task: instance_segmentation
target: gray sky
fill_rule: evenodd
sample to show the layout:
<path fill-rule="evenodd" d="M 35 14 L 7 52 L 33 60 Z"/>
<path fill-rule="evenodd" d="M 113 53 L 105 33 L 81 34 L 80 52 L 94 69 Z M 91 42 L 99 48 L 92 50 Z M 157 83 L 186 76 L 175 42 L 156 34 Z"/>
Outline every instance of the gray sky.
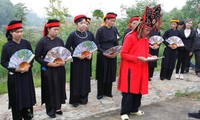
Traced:
<path fill-rule="evenodd" d="M 63 6 L 67 7 L 69 11 L 69 15 L 70 14 L 73 16 L 75 16 L 79 14 L 85 14 L 91 17 L 91 12 L 95 10 L 96 9 L 101 9 L 104 13 L 104 14 L 108 12 L 114 12 L 121 16 L 122 12 L 121 13 L 120 5 L 125 5 L 130 6 L 135 4 L 135 0 L 63 0 Z M 19 2 L 24 3 L 27 7 L 35 12 L 41 17 L 45 17 L 45 11 L 44 7 L 47 7 L 48 5 L 48 1 L 50 0 L 11 0 L 11 2 L 15 4 Z M 179 9 L 186 4 L 186 0 L 157 0 L 158 2 L 159 3 L 163 5 L 162 8 L 163 9 L 168 12 L 169 11 L 176 7 L 177 8 Z M 85 2 L 82 2 L 83 1 Z"/>

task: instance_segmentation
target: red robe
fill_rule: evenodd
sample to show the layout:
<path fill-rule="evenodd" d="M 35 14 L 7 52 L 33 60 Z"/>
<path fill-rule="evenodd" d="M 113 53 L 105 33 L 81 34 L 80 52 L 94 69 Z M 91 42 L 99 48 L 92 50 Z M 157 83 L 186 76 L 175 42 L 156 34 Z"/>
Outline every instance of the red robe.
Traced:
<path fill-rule="evenodd" d="M 121 52 L 121 59 L 119 75 L 118 84 L 118 90 L 122 92 L 128 93 L 128 71 L 130 68 L 130 93 L 139 94 L 137 93 L 146 94 L 148 93 L 148 78 L 149 80 L 148 73 L 148 63 L 139 61 L 138 58 L 139 56 L 146 57 L 151 56 L 149 53 L 149 44 L 147 39 L 143 38 L 138 39 L 136 35 L 136 32 L 132 32 L 126 36 L 125 41 L 123 44 Z"/>

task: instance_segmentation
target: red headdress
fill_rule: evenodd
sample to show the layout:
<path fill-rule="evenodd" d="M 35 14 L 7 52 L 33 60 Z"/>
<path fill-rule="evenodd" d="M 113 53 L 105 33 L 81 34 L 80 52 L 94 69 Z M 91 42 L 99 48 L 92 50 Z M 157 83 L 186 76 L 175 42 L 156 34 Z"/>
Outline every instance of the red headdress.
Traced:
<path fill-rule="evenodd" d="M 47 28 L 55 27 L 59 27 L 60 25 L 60 24 L 59 20 L 53 19 L 49 19 L 47 23 L 44 25 L 43 36 L 46 36 L 47 34 Z"/>

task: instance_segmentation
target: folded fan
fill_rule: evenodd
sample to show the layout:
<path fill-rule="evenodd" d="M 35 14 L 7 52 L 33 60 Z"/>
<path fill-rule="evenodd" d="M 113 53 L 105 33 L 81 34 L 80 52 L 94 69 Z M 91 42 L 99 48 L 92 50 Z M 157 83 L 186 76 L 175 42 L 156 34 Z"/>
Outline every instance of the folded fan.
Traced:
<path fill-rule="evenodd" d="M 120 53 L 121 47 L 123 46 L 119 45 L 117 46 L 111 47 L 111 48 L 105 51 L 104 50 L 104 54 L 111 54 L 116 53 Z"/>
<path fill-rule="evenodd" d="M 52 63 L 55 62 L 53 63 L 58 63 L 62 61 L 66 61 L 72 59 L 71 54 L 71 52 L 67 49 L 64 47 L 58 46 L 60 47 L 55 47 L 48 51 L 45 57 L 44 61 Z"/>
<path fill-rule="evenodd" d="M 152 45 L 157 45 L 161 44 L 164 40 L 163 38 L 157 35 L 155 35 L 149 38 L 149 43 Z"/>
<path fill-rule="evenodd" d="M 8 68 L 19 68 L 17 67 L 23 68 L 27 66 L 33 59 L 35 56 L 30 50 L 26 49 L 22 49 L 17 51 L 11 56 L 9 63 Z"/>
<path fill-rule="evenodd" d="M 170 37 L 165 41 L 172 45 L 177 46 L 175 47 L 180 47 L 184 46 L 184 44 L 180 38 L 176 36 L 171 36 L 173 37 Z"/>
<path fill-rule="evenodd" d="M 97 50 L 97 48 L 96 44 L 92 41 L 85 41 L 83 42 L 78 45 L 77 46 L 74 51 L 73 53 L 73 57 L 79 57 L 84 56 L 85 57 L 89 56 L 89 55 Z"/>

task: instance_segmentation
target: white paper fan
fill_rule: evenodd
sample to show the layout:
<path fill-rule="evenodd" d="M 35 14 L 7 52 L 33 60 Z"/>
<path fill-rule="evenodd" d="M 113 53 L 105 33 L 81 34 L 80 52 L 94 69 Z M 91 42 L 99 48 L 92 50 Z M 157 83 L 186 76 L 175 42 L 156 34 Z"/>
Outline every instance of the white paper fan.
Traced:
<path fill-rule="evenodd" d="M 152 45 L 158 44 L 157 45 L 161 44 L 164 40 L 163 38 L 157 35 L 155 35 L 149 38 L 149 43 Z"/>
<path fill-rule="evenodd" d="M 55 47 L 48 51 L 45 57 L 44 61 L 52 63 L 54 62 L 65 61 L 72 59 L 71 54 L 71 52 L 67 49 L 64 47 L 58 46 L 60 47 Z"/>
<path fill-rule="evenodd" d="M 79 57 L 83 55 L 86 56 L 89 54 L 90 54 L 96 51 L 97 49 L 97 48 L 96 44 L 92 41 L 85 41 L 81 43 L 80 43 L 75 49 L 73 53 L 73 57 Z"/>
<path fill-rule="evenodd" d="M 173 37 L 169 37 L 166 41 L 167 42 L 170 44 L 174 44 L 178 47 L 180 47 L 184 46 L 184 44 L 180 38 L 176 36 L 171 36 Z"/>
<path fill-rule="evenodd" d="M 119 45 L 117 46 L 115 46 L 105 51 L 104 50 L 104 54 L 109 54 L 116 53 L 120 53 L 121 47 L 123 46 Z"/>
<path fill-rule="evenodd" d="M 15 68 L 20 67 L 22 68 L 29 64 L 33 59 L 35 56 L 30 50 L 26 49 L 22 49 L 17 51 L 11 56 L 9 63 L 8 68 Z"/>

